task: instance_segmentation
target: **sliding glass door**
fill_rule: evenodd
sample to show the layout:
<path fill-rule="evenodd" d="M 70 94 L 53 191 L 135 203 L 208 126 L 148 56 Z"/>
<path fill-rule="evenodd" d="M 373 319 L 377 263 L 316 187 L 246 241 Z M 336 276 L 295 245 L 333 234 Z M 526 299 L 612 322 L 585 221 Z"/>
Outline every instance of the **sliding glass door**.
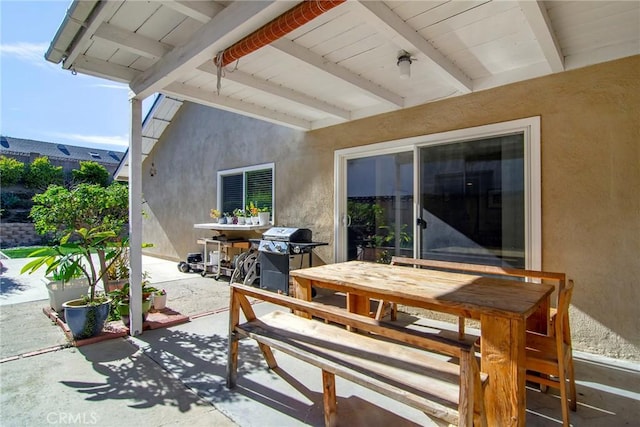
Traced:
<path fill-rule="evenodd" d="M 413 151 L 352 159 L 347 161 L 347 260 L 362 260 L 388 263 L 393 255 L 413 256 L 413 183 Z"/>
<path fill-rule="evenodd" d="M 420 237 L 419 258 L 518 267 L 525 268 L 525 178 L 523 133 L 420 147 L 419 211 Z"/>
<path fill-rule="evenodd" d="M 537 269 L 541 268 L 540 143 L 540 120 L 536 117 L 513 121 L 342 150 L 336 152 L 336 261 L 356 259 L 377 262 L 389 262 L 391 256 L 398 255 L 440 260 Z"/>

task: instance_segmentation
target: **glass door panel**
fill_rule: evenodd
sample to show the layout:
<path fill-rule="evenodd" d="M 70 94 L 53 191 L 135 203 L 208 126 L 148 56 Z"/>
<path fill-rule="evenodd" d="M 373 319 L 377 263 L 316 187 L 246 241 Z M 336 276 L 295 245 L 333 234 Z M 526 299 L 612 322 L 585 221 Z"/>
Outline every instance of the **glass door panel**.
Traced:
<path fill-rule="evenodd" d="M 427 228 L 421 228 L 420 258 L 460 262 L 510 266 L 525 268 L 525 224 L 524 135 L 520 134 L 423 147 L 420 148 L 420 207 L 421 217 L 417 221 Z"/>
<path fill-rule="evenodd" d="M 393 255 L 413 256 L 413 248 L 414 219 L 413 212 L 413 152 L 398 153 L 347 160 L 347 260 L 362 260 L 388 263 Z"/>

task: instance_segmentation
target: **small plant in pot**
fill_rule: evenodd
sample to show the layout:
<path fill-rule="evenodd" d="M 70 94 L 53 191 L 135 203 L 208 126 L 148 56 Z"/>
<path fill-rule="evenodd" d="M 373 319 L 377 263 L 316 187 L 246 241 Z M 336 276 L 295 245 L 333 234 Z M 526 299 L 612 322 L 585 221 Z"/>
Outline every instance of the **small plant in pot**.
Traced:
<path fill-rule="evenodd" d="M 245 225 L 246 219 L 245 214 L 245 210 L 239 208 L 234 210 L 234 217 L 237 218 L 237 224 L 240 225 Z"/>
<path fill-rule="evenodd" d="M 62 279 L 68 281 L 79 272 L 86 278 L 90 293 L 82 298 L 67 301 L 62 306 L 65 312 L 65 320 L 75 339 L 82 339 L 94 336 L 101 332 L 109 313 L 111 300 L 104 294 L 96 291 L 97 284 L 103 279 L 109 266 L 122 250 L 122 246 L 114 246 L 113 241 L 118 236 L 112 231 L 101 231 L 97 228 L 91 229 L 82 228 L 73 231 L 62 237 L 59 245 L 34 251 L 31 255 L 36 258 L 24 266 L 21 273 L 27 272 L 31 273 L 45 266 L 47 274 L 57 270 L 62 274 Z"/>
<path fill-rule="evenodd" d="M 253 202 L 249 202 L 251 203 L 247 206 L 246 211 L 249 212 L 250 217 L 252 225 L 258 225 L 259 223 L 259 209 L 256 204 L 253 203 Z"/>
<path fill-rule="evenodd" d="M 105 292 L 108 294 L 112 291 L 122 288 L 124 284 L 129 281 L 129 273 L 130 258 L 129 254 L 128 241 L 124 240 L 121 245 L 122 249 L 119 253 L 119 255 L 114 258 L 112 263 L 108 266 L 106 276 L 104 283 Z"/>
<path fill-rule="evenodd" d="M 216 209 L 211 209 L 210 212 L 210 216 L 212 219 L 213 223 L 217 223 L 218 222 L 221 215 L 220 211 Z"/>
<path fill-rule="evenodd" d="M 153 308 L 157 311 L 162 311 L 166 306 L 167 298 L 167 294 L 165 290 L 164 289 L 160 289 L 154 293 L 153 300 Z"/>
<path fill-rule="evenodd" d="M 111 319 L 121 319 L 126 326 L 128 326 L 130 322 L 130 287 L 128 281 L 119 289 L 114 290 L 109 293 L 109 295 L 112 301 Z M 149 276 L 148 272 L 143 272 L 142 291 L 142 311 L 143 321 L 146 320 L 147 315 L 152 305 L 154 293 L 158 292 L 158 290 L 150 285 Z"/>

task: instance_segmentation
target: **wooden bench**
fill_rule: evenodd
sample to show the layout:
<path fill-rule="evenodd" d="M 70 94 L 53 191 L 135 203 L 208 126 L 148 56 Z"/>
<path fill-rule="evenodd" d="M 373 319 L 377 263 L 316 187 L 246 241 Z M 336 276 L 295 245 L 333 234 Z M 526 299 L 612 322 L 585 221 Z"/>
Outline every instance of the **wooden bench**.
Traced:
<path fill-rule="evenodd" d="M 558 294 L 566 286 L 566 277 L 565 273 L 561 273 L 533 270 L 475 264 L 452 262 L 393 256 L 391 263 L 392 265 L 411 266 L 418 268 L 425 268 L 465 273 L 472 273 L 497 276 L 516 277 L 529 281 L 533 280 L 548 281 L 553 282 Z M 392 316 L 396 309 L 395 305 L 384 301 L 380 301 L 378 314 L 376 317 L 380 321 L 380 316 L 384 314 L 384 310 L 388 305 L 391 312 Z M 461 339 L 465 333 L 465 318 L 460 316 L 458 324 L 459 336 Z M 555 309 L 550 308 L 550 326 L 552 331 L 556 315 Z M 535 330 L 545 330 L 547 325 L 531 325 Z"/>
<path fill-rule="evenodd" d="M 270 369 L 278 367 L 271 349 L 276 349 L 322 369 L 325 426 L 337 426 L 335 374 L 420 410 L 429 415 L 462 426 L 487 425 L 484 410 L 484 388 L 488 379 L 487 375 L 480 372 L 474 352 L 473 343 L 455 340 L 382 323 L 369 317 L 350 313 L 343 309 L 314 302 L 309 302 L 232 282 L 231 287 L 230 333 L 227 372 L 227 386 L 232 389 L 236 384 L 238 360 L 238 340 L 243 337 L 251 337 L 257 342 Z M 287 311 L 275 311 L 257 319 L 248 297 L 256 298 L 285 307 Z M 293 314 L 292 310 L 310 315 L 311 319 Z M 455 358 L 459 363 L 434 355 L 433 353 Z M 347 331 L 345 326 L 357 329 L 364 334 Z M 240 310 L 247 320 L 240 324 Z M 324 319 L 324 322 L 312 318 Z"/>

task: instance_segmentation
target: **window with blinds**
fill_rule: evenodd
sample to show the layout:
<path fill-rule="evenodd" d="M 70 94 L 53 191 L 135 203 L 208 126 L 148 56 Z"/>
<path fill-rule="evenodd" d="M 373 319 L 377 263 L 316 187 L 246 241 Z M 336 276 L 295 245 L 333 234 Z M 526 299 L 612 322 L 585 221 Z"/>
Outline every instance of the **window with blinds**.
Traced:
<path fill-rule="evenodd" d="M 257 207 L 262 209 L 267 208 L 273 219 L 274 205 L 274 164 L 267 164 L 218 172 L 218 204 L 222 213 L 231 213 L 236 209 L 241 209 L 245 208 L 252 202 Z"/>

